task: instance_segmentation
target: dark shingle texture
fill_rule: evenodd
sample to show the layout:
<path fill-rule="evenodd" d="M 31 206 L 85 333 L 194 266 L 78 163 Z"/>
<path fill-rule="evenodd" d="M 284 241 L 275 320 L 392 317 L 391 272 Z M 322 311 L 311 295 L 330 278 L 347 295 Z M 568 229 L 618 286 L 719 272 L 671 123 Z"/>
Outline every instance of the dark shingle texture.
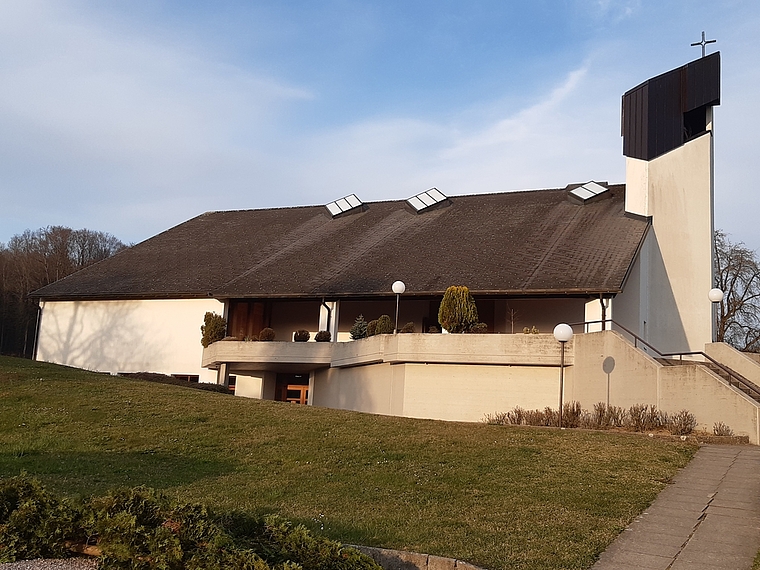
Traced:
<path fill-rule="evenodd" d="M 41 298 L 119 298 L 226 297 L 351 296 L 388 295 L 393 281 L 403 279 L 410 294 L 442 293 L 449 285 L 464 284 L 476 293 L 555 294 L 618 292 L 649 225 L 646 221 L 624 216 L 624 186 L 612 186 L 604 198 L 581 206 L 568 200 L 566 190 L 547 190 L 452 197 L 448 202 L 417 215 L 402 201 L 368 203 L 364 209 L 332 219 L 324 206 L 205 213 L 95 265 L 37 291 Z"/>

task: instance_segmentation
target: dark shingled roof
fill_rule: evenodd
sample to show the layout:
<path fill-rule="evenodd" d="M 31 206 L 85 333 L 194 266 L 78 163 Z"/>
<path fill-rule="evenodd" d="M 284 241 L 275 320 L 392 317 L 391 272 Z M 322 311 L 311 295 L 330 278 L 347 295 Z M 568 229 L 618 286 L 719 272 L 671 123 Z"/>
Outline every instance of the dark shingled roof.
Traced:
<path fill-rule="evenodd" d="M 624 185 L 614 185 L 599 198 L 580 205 L 568 199 L 567 190 L 543 190 L 454 197 L 418 215 L 403 201 L 374 202 L 332 219 L 325 206 L 319 206 L 205 213 L 34 293 L 44 299 L 105 299 L 205 297 L 300 297 L 389 295 L 391 284 L 398 278 L 406 283 L 408 294 L 442 294 L 449 285 L 465 284 L 476 294 L 548 295 L 618 293 L 649 226 L 648 221 L 624 215 Z"/>

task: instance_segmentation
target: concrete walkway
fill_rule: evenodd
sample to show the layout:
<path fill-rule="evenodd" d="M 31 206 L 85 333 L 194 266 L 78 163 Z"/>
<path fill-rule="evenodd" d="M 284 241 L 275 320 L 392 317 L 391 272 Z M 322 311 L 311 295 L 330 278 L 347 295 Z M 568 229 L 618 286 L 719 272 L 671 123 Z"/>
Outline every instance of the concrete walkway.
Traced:
<path fill-rule="evenodd" d="M 695 457 L 660 494 L 652 505 L 623 532 L 602 555 L 592 570 L 660 569 L 665 570 L 729 570 L 750 569 L 760 546 L 760 446 L 707 445 L 700 448 Z"/>

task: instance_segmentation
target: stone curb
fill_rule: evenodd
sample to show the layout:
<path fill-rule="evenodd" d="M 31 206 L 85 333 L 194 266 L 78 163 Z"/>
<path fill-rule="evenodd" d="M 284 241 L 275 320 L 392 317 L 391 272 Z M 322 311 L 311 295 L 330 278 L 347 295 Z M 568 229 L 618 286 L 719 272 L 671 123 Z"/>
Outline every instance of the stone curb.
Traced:
<path fill-rule="evenodd" d="M 353 545 L 347 545 L 370 557 L 385 570 L 486 570 L 479 567 L 460 560 L 432 555 L 387 549 Z"/>

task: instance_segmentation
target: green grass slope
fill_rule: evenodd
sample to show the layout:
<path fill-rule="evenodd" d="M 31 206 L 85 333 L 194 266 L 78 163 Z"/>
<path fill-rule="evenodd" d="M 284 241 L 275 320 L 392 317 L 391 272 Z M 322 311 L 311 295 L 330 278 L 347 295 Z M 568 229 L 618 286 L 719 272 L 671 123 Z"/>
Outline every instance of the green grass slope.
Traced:
<path fill-rule="evenodd" d="M 652 501 L 665 482 L 694 455 L 695 447 L 630 435 L 444 422 L 379 416 L 239 398 L 185 388 L 100 375 L 58 366 L 0 357 L 0 477 L 27 472 L 57 492 L 83 497 L 122 485 L 147 485 L 187 501 L 201 501 L 219 509 L 241 509 L 256 514 L 275 512 L 342 542 L 426 552 L 461 559 L 490 568 L 586 568 L 625 525 Z"/>

